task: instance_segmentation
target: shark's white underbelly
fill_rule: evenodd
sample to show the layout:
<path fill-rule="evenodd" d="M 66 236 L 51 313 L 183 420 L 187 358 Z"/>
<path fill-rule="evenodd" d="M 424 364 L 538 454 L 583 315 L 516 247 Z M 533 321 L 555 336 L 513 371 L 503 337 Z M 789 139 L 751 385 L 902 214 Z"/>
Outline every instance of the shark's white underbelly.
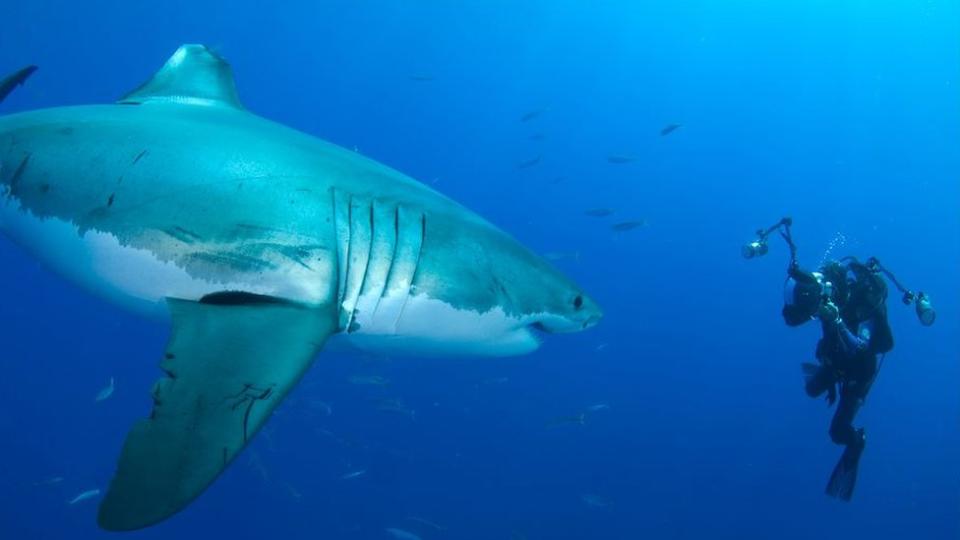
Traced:
<path fill-rule="evenodd" d="M 166 317 L 165 298 L 197 300 L 208 294 L 225 291 L 241 291 L 313 303 L 323 301 L 333 275 L 323 276 L 292 261 L 279 263 L 275 269 L 252 274 L 224 272 L 216 281 L 193 276 L 175 262 L 162 260 L 150 250 L 124 245 L 112 234 L 95 230 L 80 232 L 77 226 L 67 221 L 49 217 L 42 218 L 22 209 L 16 199 L 0 192 L 0 229 L 50 267 L 89 290 L 129 310 L 150 316 Z M 357 298 L 356 316 L 350 332 L 342 331 L 339 337 L 356 347 L 377 352 L 444 355 L 451 354 L 498 356 L 523 354 L 536 349 L 540 343 L 522 321 L 506 314 L 499 306 L 482 313 L 469 309 L 459 309 L 441 300 L 423 294 L 390 296 L 368 295 Z"/>
<path fill-rule="evenodd" d="M 432 298 L 425 294 L 376 298 L 359 298 L 358 305 L 375 305 L 375 309 L 359 312 L 356 330 L 345 335 L 354 346 L 373 351 L 444 355 L 451 354 L 502 356 L 524 354 L 537 349 L 540 343 L 522 320 L 508 315 L 499 306 L 482 313 L 469 309 L 460 309 L 438 299 Z"/>
<path fill-rule="evenodd" d="M 39 217 L 23 209 L 16 199 L 0 192 L 0 229 L 14 241 L 21 245 L 54 270 L 93 292 L 136 312 L 151 315 L 165 315 L 164 300 L 169 297 L 191 300 L 197 300 L 210 293 L 226 291 L 242 291 L 309 302 L 321 301 L 327 290 L 322 276 L 291 262 L 275 269 L 249 274 L 237 272 L 222 272 L 217 279 L 204 279 L 191 274 L 174 262 L 163 260 L 150 250 L 124 245 L 112 234 L 92 229 L 81 232 L 73 223 L 50 217 Z"/>

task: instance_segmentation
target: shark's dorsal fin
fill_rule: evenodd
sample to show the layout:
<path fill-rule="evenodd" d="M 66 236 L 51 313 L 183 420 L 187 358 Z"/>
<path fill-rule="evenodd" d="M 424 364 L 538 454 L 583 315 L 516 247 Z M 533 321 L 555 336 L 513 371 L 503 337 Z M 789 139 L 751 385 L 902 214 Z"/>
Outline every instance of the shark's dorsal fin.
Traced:
<path fill-rule="evenodd" d="M 139 87 L 117 101 L 121 104 L 139 104 L 151 102 L 168 102 L 210 106 L 217 106 L 244 109 L 238 97 L 230 65 L 221 57 L 203 45 L 188 44 L 181 46 L 151 78 Z"/>

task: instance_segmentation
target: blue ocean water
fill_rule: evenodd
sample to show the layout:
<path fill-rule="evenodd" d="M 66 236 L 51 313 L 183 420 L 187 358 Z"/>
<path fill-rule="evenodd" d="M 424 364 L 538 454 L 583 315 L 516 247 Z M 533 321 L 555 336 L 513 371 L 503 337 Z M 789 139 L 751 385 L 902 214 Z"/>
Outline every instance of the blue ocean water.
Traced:
<path fill-rule="evenodd" d="M 559 265 L 603 305 L 606 319 L 586 333 L 550 337 L 536 354 L 514 358 L 404 358 L 326 351 L 255 441 L 210 489 L 180 515 L 129 538 L 391 538 L 385 528 L 403 529 L 426 539 L 960 538 L 960 188 L 959 5 L 951 0 L 910 3 L 840 2 L 423 2 L 211 2 L 159 2 L 6 2 L 0 39 L 0 72 L 34 62 L 40 70 L 1 105 L 0 114 L 51 106 L 112 101 L 147 78 L 182 43 L 203 42 L 230 59 L 244 104 L 252 111 L 360 152 L 416 177 L 486 217 Z M 105 303 L 50 272 L 8 240 L 0 241 L 0 366 L 0 538 L 98 538 L 112 536 L 95 528 L 96 500 L 67 505 L 81 491 L 106 488 L 129 425 L 146 415 L 168 328 Z M 822 488 L 840 452 L 826 434 L 832 410 L 803 394 L 799 363 L 812 359 L 818 328 L 787 329 L 779 314 L 788 250 L 774 238 L 764 259 L 743 260 L 739 245 L 785 214 L 793 217 L 801 262 L 811 267 L 827 256 L 877 256 L 908 285 L 932 293 L 940 318 L 927 329 L 892 294 L 889 307 L 896 343 L 857 422 L 870 433 L 855 498 L 846 504 L 826 497 Z M 641 221 L 646 225 L 619 234 L 609 226 L 618 221 Z M 354 375 L 379 375 L 386 385 L 351 384 Z M 117 390 L 104 402 L 93 399 L 113 376 Z M 585 209 L 615 209 L 613 217 L 587 217 Z M 380 410 L 384 403 L 401 404 L 416 415 Z M 561 420 L 591 409 L 582 425 Z M 609 163 L 612 155 L 631 157 L 630 163 Z M 682 126 L 661 137 L 668 123 Z"/>

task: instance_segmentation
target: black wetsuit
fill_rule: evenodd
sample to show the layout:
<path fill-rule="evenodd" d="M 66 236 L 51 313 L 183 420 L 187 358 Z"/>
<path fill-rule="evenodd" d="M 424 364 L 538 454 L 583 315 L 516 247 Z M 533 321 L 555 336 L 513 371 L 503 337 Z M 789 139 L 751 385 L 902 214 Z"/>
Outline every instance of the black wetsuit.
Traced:
<path fill-rule="evenodd" d="M 823 277 L 833 285 L 828 302 L 820 301 L 817 314 L 821 321 L 823 336 L 817 346 L 816 355 L 819 365 L 803 364 L 806 380 L 806 391 L 812 398 L 826 393 L 831 405 L 840 397 L 829 430 L 831 440 L 845 448 L 829 479 L 826 489 L 828 495 L 847 501 L 851 500 L 856 483 L 858 466 L 866 441 L 864 430 L 854 428 L 853 422 L 867 395 L 878 372 L 878 356 L 893 349 L 893 336 L 887 321 L 885 303 L 887 295 L 885 283 L 869 268 L 853 260 L 845 265 L 833 263 L 823 268 Z M 805 312 L 795 309 L 795 303 L 784 306 L 784 316 L 787 323 L 795 326 L 803 322 Z M 796 278 L 797 287 L 806 284 L 805 300 L 811 299 L 809 282 Z M 792 294 L 796 298 L 798 288 Z"/>
<path fill-rule="evenodd" d="M 863 433 L 853 428 L 853 421 L 863 402 L 877 373 L 878 361 L 877 333 L 887 329 L 884 314 L 876 314 L 869 319 L 858 322 L 854 320 L 850 325 L 844 320 L 838 323 L 822 322 L 823 336 L 817 347 L 817 357 L 820 363 L 816 371 L 807 379 L 806 392 L 813 398 L 827 392 L 831 403 L 839 393 L 839 401 L 829 431 L 832 440 L 837 444 L 848 446 L 863 445 Z"/>

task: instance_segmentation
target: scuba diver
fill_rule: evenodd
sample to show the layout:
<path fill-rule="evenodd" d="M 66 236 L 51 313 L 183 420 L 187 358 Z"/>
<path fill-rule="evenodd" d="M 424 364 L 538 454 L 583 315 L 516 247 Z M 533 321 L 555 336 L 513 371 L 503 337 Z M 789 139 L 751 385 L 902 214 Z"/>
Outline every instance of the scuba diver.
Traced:
<path fill-rule="evenodd" d="M 878 372 L 878 356 L 889 352 L 893 347 L 893 336 L 887 320 L 886 300 L 887 288 L 882 278 L 856 259 L 849 258 L 841 262 L 830 262 L 818 272 L 811 273 L 795 268 L 790 269 L 785 290 L 785 303 L 782 313 L 788 326 L 798 326 L 814 318 L 821 322 L 822 336 L 816 347 L 817 364 L 803 363 L 807 395 L 815 398 L 825 394 L 829 405 L 837 405 L 828 433 L 834 443 L 844 445 L 845 449 L 831 476 L 826 489 L 826 494 L 850 501 L 856 483 L 858 463 L 866 443 L 864 428 L 853 427 L 854 418 L 864 402 Z"/>
<path fill-rule="evenodd" d="M 799 266 L 790 230 L 792 220 L 786 217 L 772 227 L 758 231 L 758 239 L 744 246 L 743 254 L 747 259 L 767 253 L 766 237 L 777 229 L 792 251 L 784 292 L 783 319 L 788 326 L 795 327 L 812 320 L 819 320 L 823 334 L 816 347 L 817 364 L 802 363 L 806 393 L 814 398 L 825 394 L 829 406 L 837 405 L 828 431 L 833 442 L 845 448 L 829 479 L 826 489 L 827 494 L 845 501 L 851 500 L 857 479 L 858 464 L 866 444 L 865 429 L 854 427 L 853 422 L 879 372 L 883 356 L 894 347 L 893 335 L 887 319 L 886 301 L 888 293 L 884 275 L 904 294 L 904 304 L 915 303 L 919 320 L 926 326 L 933 324 L 936 314 L 926 292 L 914 293 L 905 288 L 873 257 L 862 263 L 852 256 L 829 262 L 815 272 L 804 271 Z"/>

